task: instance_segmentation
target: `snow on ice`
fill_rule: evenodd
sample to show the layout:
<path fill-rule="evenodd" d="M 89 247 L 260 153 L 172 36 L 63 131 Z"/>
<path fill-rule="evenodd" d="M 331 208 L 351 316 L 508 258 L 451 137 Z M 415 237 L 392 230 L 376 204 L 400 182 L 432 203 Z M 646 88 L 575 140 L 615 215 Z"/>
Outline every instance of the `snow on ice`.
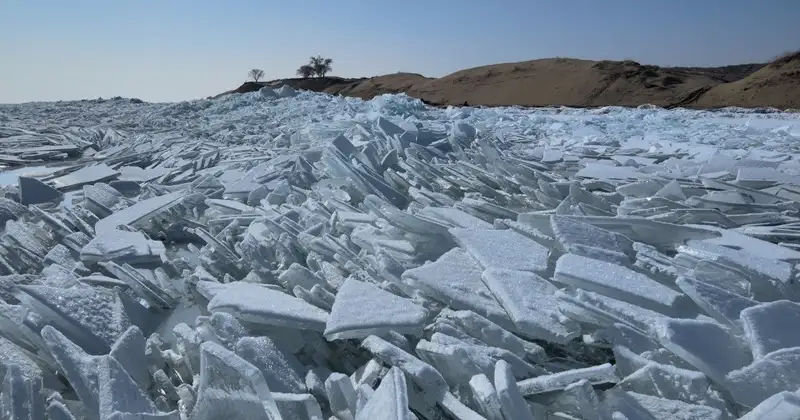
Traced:
<path fill-rule="evenodd" d="M 238 419 L 293 420 L 585 419 L 800 420 L 800 147 L 800 115 L 730 109 L 711 112 L 641 108 L 564 109 L 466 108 L 434 109 L 408 97 L 387 95 L 368 101 L 283 89 L 166 105 L 120 100 L 0 105 L 0 411 L 6 420 Z"/>

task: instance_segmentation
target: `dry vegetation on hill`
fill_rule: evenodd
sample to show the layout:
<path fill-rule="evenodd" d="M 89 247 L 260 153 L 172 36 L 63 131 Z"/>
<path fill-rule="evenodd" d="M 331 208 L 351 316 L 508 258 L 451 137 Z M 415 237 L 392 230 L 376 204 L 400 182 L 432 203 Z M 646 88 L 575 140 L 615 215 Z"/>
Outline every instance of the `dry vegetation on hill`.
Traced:
<path fill-rule="evenodd" d="M 287 84 L 295 88 L 370 99 L 378 94 L 403 92 L 435 105 L 486 105 L 554 106 L 559 105 L 578 107 L 655 105 L 666 107 L 712 108 L 729 106 L 754 107 L 800 108 L 800 51 L 781 56 L 770 64 L 746 64 L 711 68 L 650 66 L 631 61 L 595 61 L 565 58 L 542 59 L 523 62 L 497 64 L 462 70 L 440 78 L 429 78 L 413 73 L 398 73 L 368 78 L 348 79 L 333 77 L 284 79 L 258 83 L 249 82 L 228 93 L 241 93 L 256 90 L 264 86 L 277 86 Z"/>
<path fill-rule="evenodd" d="M 704 107 L 735 106 L 762 107 L 792 108 L 796 109 L 800 108 L 800 51 L 779 58 L 743 79 L 731 83 L 721 84 L 713 87 L 696 102 L 697 106 Z"/>

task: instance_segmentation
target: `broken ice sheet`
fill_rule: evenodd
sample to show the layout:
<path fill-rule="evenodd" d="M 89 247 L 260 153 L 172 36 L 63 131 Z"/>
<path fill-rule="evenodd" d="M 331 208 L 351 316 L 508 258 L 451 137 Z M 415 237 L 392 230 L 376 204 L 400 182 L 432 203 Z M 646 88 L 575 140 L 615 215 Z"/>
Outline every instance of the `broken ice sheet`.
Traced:
<path fill-rule="evenodd" d="M 115 171 L 107 165 L 102 163 L 96 165 L 86 166 L 66 175 L 56 178 L 52 180 L 53 184 L 59 189 L 63 191 L 89 184 L 115 179 L 119 176 L 119 172 Z"/>
<path fill-rule="evenodd" d="M 258 325 L 307 329 L 321 332 L 325 331 L 328 313 L 302 300 L 282 292 L 255 284 L 240 282 L 225 284 L 209 301 L 208 308 L 209 312 L 220 311 L 229 312 L 241 321 Z"/>
<path fill-rule="evenodd" d="M 529 407 L 515 381 L 510 365 L 503 360 L 499 360 L 495 366 L 494 377 L 494 384 L 501 406 L 502 411 L 505 418 L 525 420 L 533 420 L 534 418 Z"/>
<path fill-rule="evenodd" d="M 58 288 L 43 286 L 22 286 L 20 300 L 33 308 L 49 322 L 59 327 L 70 339 L 74 341 L 87 351 L 93 354 L 106 354 L 114 342 L 131 324 L 122 302 L 115 291 L 86 286 L 82 287 Z"/>
<path fill-rule="evenodd" d="M 555 237 L 565 252 L 572 252 L 574 248 L 587 247 L 599 248 L 603 250 L 617 252 L 630 258 L 634 256 L 633 241 L 621 234 L 600 228 L 573 218 L 557 216 L 551 216 L 550 223 Z"/>
<path fill-rule="evenodd" d="M 41 403 L 43 396 L 42 383 L 40 377 L 29 377 L 24 375 L 19 367 L 15 365 L 11 365 L 5 372 L 0 400 L 4 417 L 10 420 L 26 420 L 32 418 L 44 418 L 44 407 Z"/>
<path fill-rule="evenodd" d="M 455 227 L 471 229 L 491 229 L 493 225 L 465 212 L 456 208 L 440 207 L 425 207 L 418 213 L 421 215 L 451 225 Z"/>
<path fill-rule="evenodd" d="M 399 368 L 405 373 L 421 388 L 435 400 L 441 397 L 449 388 L 447 383 L 440 373 L 433 367 L 385 340 L 373 335 L 364 339 L 361 345 L 379 359 L 385 363 Z"/>
<path fill-rule="evenodd" d="M 662 319 L 656 328 L 659 341 L 663 346 L 719 384 L 726 384 L 725 374 L 748 365 L 752 360 L 743 343 L 717 323 L 708 321 L 684 319 Z"/>
<path fill-rule="evenodd" d="M 357 414 L 356 420 L 370 420 L 380 418 L 388 420 L 411 420 L 411 414 L 408 407 L 408 402 L 407 387 L 404 373 L 399 369 L 393 366 L 383 378 L 380 385 L 375 391 L 366 404 Z"/>
<path fill-rule="evenodd" d="M 161 242 L 150 240 L 142 232 L 116 231 L 115 232 L 102 234 L 93 239 L 81 249 L 81 258 L 85 263 L 98 262 L 113 261 L 119 264 L 160 264 L 166 251 L 165 247 Z"/>
<path fill-rule="evenodd" d="M 712 388 L 708 378 L 700 372 L 675 367 L 671 365 L 648 361 L 646 365 L 622 379 L 618 385 L 618 388 L 625 390 L 672 400 L 677 400 L 692 404 L 711 406 L 721 410 L 726 411 L 725 403 L 718 392 Z"/>
<path fill-rule="evenodd" d="M 718 409 L 711 407 L 686 403 L 628 391 L 615 390 L 605 399 L 605 404 L 610 410 L 621 413 L 628 419 L 659 419 L 692 420 L 698 419 L 707 420 L 723 420 L 723 413 Z"/>
<path fill-rule="evenodd" d="M 740 317 L 744 331 L 744 335 L 752 351 L 754 359 L 758 359 L 776 350 L 800 346 L 800 332 L 797 328 L 800 318 L 800 304 L 786 300 L 779 301 L 750 306 L 741 310 Z"/>
<path fill-rule="evenodd" d="M 279 420 L 281 416 L 269 389 L 260 371 L 254 366 L 232 352 L 213 342 L 204 342 L 201 347 L 201 383 L 198 384 L 196 404 L 192 412 L 192 418 L 198 420 L 215 420 L 219 419 L 242 420 Z"/>
<path fill-rule="evenodd" d="M 596 260 L 573 254 L 565 254 L 557 260 L 554 277 L 558 282 L 582 289 L 599 293 L 649 309 L 669 315 L 677 315 L 691 308 L 690 301 L 686 296 L 670 288 L 659 283 L 645 275 L 624 267 L 605 261 Z"/>
<path fill-rule="evenodd" d="M 679 252 L 701 259 L 716 261 L 742 271 L 751 279 L 752 290 L 757 298 L 772 300 L 785 296 L 790 297 L 797 293 L 794 279 L 792 265 L 784 261 L 757 256 L 747 252 L 716 244 L 705 241 L 688 241 L 686 245 L 678 247 Z"/>
<path fill-rule="evenodd" d="M 260 369 L 270 389 L 275 392 L 296 393 L 306 392 L 306 386 L 299 373 L 303 366 L 294 356 L 281 349 L 268 337 L 243 337 L 236 344 L 236 353 L 240 356 Z"/>
<path fill-rule="evenodd" d="M 427 317 L 427 311 L 409 299 L 398 296 L 379 288 L 375 285 L 349 278 L 339 290 L 329 316 L 325 330 L 325 336 L 328 340 L 339 339 L 364 338 L 373 334 L 379 334 L 383 331 L 391 330 L 405 335 L 420 336 Z"/>
<path fill-rule="evenodd" d="M 728 372 L 723 383 L 725 388 L 729 390 L 735 401 L 749 407 L 754 407 L 771 395 L 790 389 L 797 390 L 800 386 L 800 347 L 793 347 L 778 350 L 767 354 L 748 365 Z"/>
<path fill-rule="evenodd" d="M 99 382 L 97 369 L 99 358 L 109 356 L 90 356 L 54 328 L 46 325 L 42 330 L 42 337 L 48 348 L 57 362 L 62 372 L 90 415 L 94 417 L 99 409 L 98 382 Z"/>
<path fill-rule="evenodd" d="M 784 419 L 795 419 L 800 418 L 800 395 L 796 392 L 783 391 L 775 394 L 761 403 L 738 420 L 761 420 Z"/>
<path fill-rule="evenodd" d="M 101 419 L 124 418 L 128 416 L 142 416 L 154 418 L 161 420 L 179 420 L 180 416 L 177 410 L 167 413 L 159 413 L 153 402 L 113 357 L 104 357 L 99 359 L 98 368 L 99 411 Z"/>
<path fill-rule="evenodd" d="M 617 383 L 619 379 L 612 364 L 604 364 L 586 368 L 574 369 L 548 375 L 543 375 L 518 382 L 517 385 L 523 396 L 541 394 L 554 391 L 561 390 L 574 383 L 582 380 L 586 380 L 593 384 Z"/>
<path fill-rule="evenodd" d="M 485 268 L 502 268 L 531 271 L 541 273 L 547 270 L 548 249 L 536 242 L 512 230 L 466 229 L 452 227 L 449 231 L 460 245 L 468 252 Z"/>
<path fill-rule="evenodd" d="M 563 344 L 577 337 L 580 333 L 579 326 L 575 323 L 559 320 L 558 304 L 555 297 L 556 287 L 534 273 L 515 270 L 501 269 L 489 269 L 482 273 L 483 281 L 507 312 L 516 326 L 516 330 L 522 335 L 532 339 L 540 339 Z"/>
<path fill-rule="evenodd" d="M 20 176 L 19 179 L 19 188 L 20 204 L 27 205 L 51 202 L 60 201 L 63 197 L 65 195 L 61 192 L 35 178 Z"/>
<path fill-rule="evenodd" d="M 120 225 L 131 225 L 142 219 L 149 217 L 169 207 L 179 204 L 187 194 L 183 191 L 178 191 L 150 198 L 137 203 L 120 211 L 114 213 L 105 218 L 101 219 L 96 223 L 95 228 L 98 234 L 112 232 Z"/>
<path fill-rule="evenodd" d="M 319 405 L 312 395 L 308 394 L 290 394 L 273 392 L 272 395 L 278 409 L 283 419 L 294 419 L 323 420 L 323 415 Z"/>
<path fill-rule="evenodd" d="M 472 310 L 503 326 L 513 325 L 504 309 L 500 305 L 481 279 L 481 268 L 473 258 L 460 248 L 454 248 L 441 256 L 437 261 L 406 271 L 402 274 L 402 279 L 418 289 L 426 295 L 455 309 Z"/>
<path fill-rule="evenodd" d="M 757 306 L 758 302 L 707 283 L 686 277 L 679 277 L 676 281 L 676 285 L 711 317 L 721 323 L 727 324 L 741 328 L 740 315 L 743 310 L 753 306 Z"/>
<path fill-rule="evenodd" d="M 798 217 L 797 162 L 791 143 L 798 133 L 794 113 L 735 111 L 711 114 L 686 110 L 606 108 L 595 110 L 450 107 L 436 110 L 405 96 L 387 95 L 367 101 L 297 91 L 288 87 L 175 104 L 149 104 L 120 99 L 20 105 L 0 116 L 0 161 L 7 166 L 71 158 L 73 167 L 36 168 L 0 173 L 0 295 L 0 330 L 12 361 L 3 397 L 23 419 L 38 417 L 15 410 L 37 393 L 21 372 L 43 372 L 48 415 L 54 419 L 83 418 L 103 398 L 125 418 L 152 418 L 173 412 L 196 420 L 231 402 L 230 416 L 264 416 L 262 382 L 275 392 L 271 398 L 283 418 L 330 418 L 333 405 L 340 419 L 388 416 L 427 419 L 504 419 L 500 400 L 519 378 L 535 418 L 569 419 L 734 418 L 765 398 L 746 418 L 769 418 L 796 405 L 791 306 L 797 301 Z M 74 312 L 30 296 L 19 301 L 25 287 L 114 291 L 125 308 L 112 319 Z M 96 390 L 99 373 L 105 346 L 152 401 L 149 405 L 133 387 Z M 551 271 L 564 253 L 607 263 L 608 272 L 565 283 L 557 275 L 585 268 Z M 201 346 L 219 342 L 226 359 L 213 370 L 201 370 Z M 179 308 L 159 327 L 148 312 L 170 312 L 175 290 L 187 293 L 188 316 Z M 182 260 L 153 240 L 157 237 L 178 243 L 192 241 Z M 20 174 L 70 192 L 61 206 L 49 205 L 61 194 L 39 183 L 18 185 Z M 515 375 L 492 384 L 497 360 L 505 360 Z M 64 372 L 73 389 L 49 391 L 55 372 Z M 119 370 L 107 369 L 120 384 L 132 385 Z M 600 403 L 616 400 L 622 390 L 616 414 Z M 129 324 L 163 333 L 148 338 Z M 104 164 L 113 180 L 101 181 L 97 172 Z M 731 363 L 736 345 L 744 359 Z M 657 334 L 665 319 L 671 333 Z M 365 338 L 362 348 L 346 337 Z M 133 231 L 146 226 L 149 238 Z M 230 360 L 245 359 L 252 368 Z"/>

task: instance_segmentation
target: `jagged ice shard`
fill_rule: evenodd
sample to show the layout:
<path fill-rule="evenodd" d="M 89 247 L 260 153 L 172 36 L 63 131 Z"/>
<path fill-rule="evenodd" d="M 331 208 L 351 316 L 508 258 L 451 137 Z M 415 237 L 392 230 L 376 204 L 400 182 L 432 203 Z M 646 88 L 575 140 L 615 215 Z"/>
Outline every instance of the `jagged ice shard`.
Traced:
<path fill-rule="evenodd" d="M 434 108 L 402 95 L 385 95 L 366 101 L 283 88 L 167 105 L 121 100 L 0 105 L 0 411 L 11 420 L 258 419 L 368 420 L 665 419 L 800 419 L 800 284 L 800 150 L 800 115 L 769 110 L 600 109 Z"/>

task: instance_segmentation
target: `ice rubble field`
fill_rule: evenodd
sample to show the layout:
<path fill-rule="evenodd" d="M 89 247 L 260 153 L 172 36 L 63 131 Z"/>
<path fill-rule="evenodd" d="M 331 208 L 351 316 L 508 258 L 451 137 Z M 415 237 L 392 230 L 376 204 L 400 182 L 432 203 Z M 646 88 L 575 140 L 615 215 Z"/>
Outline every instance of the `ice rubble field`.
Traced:
<path fill-rule="evenodd" d="M 2 419 L 49 420 L 469 419 L 510 420 L 541 419 L 633 420 L 648 419 L 800 419 L 800 291 L 796 265 L 800 260 L 800 118 L 797 114 L 606 108 L 600 110 L 431 108 L 401 95 L 366 101 L 281 89 L 210 100 L 169 104 L 140 104 L 119 100 L 0 106 L 0 184 L 0 359 Z"/>

